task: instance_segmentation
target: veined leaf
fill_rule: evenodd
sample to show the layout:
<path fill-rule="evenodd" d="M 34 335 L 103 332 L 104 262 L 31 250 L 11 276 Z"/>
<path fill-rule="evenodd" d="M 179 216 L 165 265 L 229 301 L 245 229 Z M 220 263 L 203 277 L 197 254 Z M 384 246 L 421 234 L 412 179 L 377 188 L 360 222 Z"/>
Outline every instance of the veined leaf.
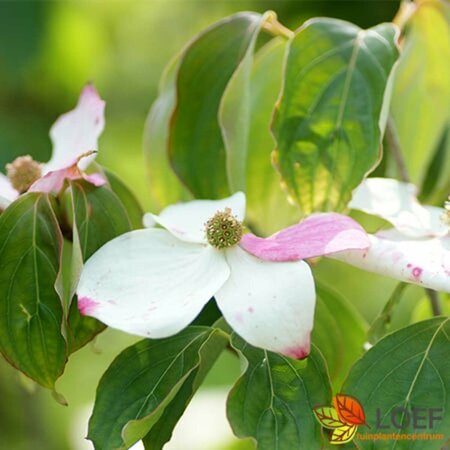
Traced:
<path fill-rule="evenodd" d="M 333 19 L 312 19 L 299 29 L 290 44 L 285 69 L 283 91 L 275 112 L 273 129 L 277 143 L 274 159 L 291 196 L 307 214 L 316 211 L 341 210 L 345 209 L 353 190 L 376 165 L 380 158 L 380 145 L 384 115 L 383 102 L 390 73 L 398 54 L 395 43 L 396 29 L 392 24 L 382 24 L 367 30 L 362 30 L 353 24 Z"/>
<path fill-rule="evenodd" d="M 125 449 L 146 436 L 146 447 L 152 449 L 160 449 L 170 436 L 171 430 L 185 405 L 189 400 L 202 376 L 200 374 L 220 353 L 228 341 L 226 334 L 219 329 L 191 326 L 175 336 L 157 340 L 146 339 L 126 349 L 116 358 L 103 376 L 98 387 L 94 409 L 89 425 L 89 439 L 92 440 L 97 450 Z M 152 427 L 161 427 L 161 435 L 157 435 L 157 429 L 153 435 Z M 156 434 L 155 441 L 151 440 Z"/>
<path fill-rule="evenodd" d="M 132 227 L 134 229 L 138 229 L 143 227 L 142 221 L 144 213 L 140 204 L 136 197 L 118 176 L 108 170 L 103 169 L 107 177 L 111 189 L 122 204 L 125 209 Z"/>
<path fill-rule="evenodd" d="M 152 427 L 150 431 L 143 440 L 144 445 L 146 450 L 162 450 L 165 444 L 170 440 L 173 431 L 177 423 L 194 395 L 204 380 L 209 371 L 224 349 L 225 342 L 218 339 L 216 344 L 203 346 L 200 351 L 200 357 L 198 367 L 194 369 L 173 398 L 165 408 L 163 413 L 159 419 Z M 224 319 L 221 319 L 217 326 Z M 221 330 L 224 327 L 220 326 Z"/>
<path fill-rule="evenodd" d="M 418 6 L 407 25 L 403 49 L 395 75 L 391 108 L 391 113 L 410 178 L 416 184 L 420 186 L 424 181 L 428 169 L 438 146 L 439 141 L 450 126 L 450 79 L 448 75 L 448 61 L 450 57 L 450 8 L 447 2 L 436 0 L 417 2 Z M 438 184 L 448 183 L 448 175 L 450 168 L 450 144 L 447 143 L 446 153 L 440 168 Z"/>
<path fill-rule="evenodd" d="M 316 417 L 320 424 L 324 427 L 329 429 L 333 429 L 341 427 L 345 425 L 340 419 L 338 414 L 335 408 L 331 406 L 320 406 L 322 407 L 317 407 L 313 410 Z"/>
<path fill-rule="evenodd" d="M 384 337 L 367 352 L 353 367 L 341 390 L 346 395 L 351 395 L 363 405 L 368 425 L 382 427 L 384 433 L 417 433 L 414 422 L 407 414 L 413 407 L 423 411 L 435 410 L 435 415 L 441 416 L 441 420 L 434 420 L 431 427 L 428 420 L 420 420 L 420 433 L 446 434 L 450 428 L 450 400 L 448 380 L 446 374 L 450 373 L 450 360 L 448 356 L 450 329 L 450 318 L 438 317 L 408 326 Z M 383 441 L 377 442 L 362 440 L 357 442 L 360 449 L 407 450 L 416 450 L 423 449 L 423 441 Z M 439 450 L 445 443 L 441 440 L 431 440 L 427 442 L 427 450 Z M 398 428 L 391 422 L 391 414 L 394 415 Z"/>
<path fill-rule="evenodd" d="M 329 441 L 333 444 L 344 444 L 351 441 L 353 438 L 357 430 L 357 425 L 344 425 L 334 430 Z"/>
<path fill-rule="evenodd" d="M 300 361 L 252 347 L 234 334 L 232 340 L 233 347 L 240 352 L 247 362 L 246 370 L 231 391 L 228 399 L 227 412 L 234 433 L 240 438 L 253 437 L 257 442 L 259 450 L 288 450 L 297 449 L 313 450 L 322 448 L 321 427 L 315 419 L 313 410 L 316 405 L 331 403 L 331 390 L 325 362 L 319 351 L 314 346 L 307 360 Z"/>
<path fill-rule="evenodd" d="M 248 49 L 254 45 L 255 34 L 259 31 L 263 17 L 256 13 L 239 13 L 216 23 L 196 38 L 183 53 L 176 77 L 176 106 L 171 118 L 169 134 L 169 153 L 172 166 L 179 177 L 197 198 L 220 198 L 228 195 L 230 191 L 228 185 L 225 150 L 218 118 L 221 99 L 233 75 L 246 55 Z"/>
<path fill-rule="evenodd" d="M 334 402 L 335 408 L 338 414 L 341 421 L 348 425 L 365 425 L 365 417 L 364 410 L 362 406 L 357 399 L 349 395 L 337 394 L 334 398 Z"/>
<path fill-rule="evenodd" d="M 62 374 L 67 358 L 66 342 L 62 334 L 63 316 L 63 308 L 55 286 L 59 270 L 62 247 L 62 237 L 48 194 L 30 193 L 24 195 L 8 207 L 0 216 L 0 260 L 1 264 L 0 277 L 0 349 L 5 358 L 18 369 L 43 386 L 52 389 L 57 378 Z"/>
<path fill-rule="evenodd" d="M 80 315 L 76 300 L 72 301 L 83 265 L 83 261 L 87 260 L 94 252 L 111 239 L 130 230 L 131 226 L 130 220 L 124 207 L 115 194 L 106 187 L 95 187 L 85 181 L 71 181 L 68 192 L 72 217 L 73 242 L 72 251 L 72 259 L 70 267 L 70 289 L 68 295 L 69 308 L 68 319 L 68 328 L 67 332 L 70 352 L 74 352 L 92 339 L 106 327 L 94 318 Z"/>

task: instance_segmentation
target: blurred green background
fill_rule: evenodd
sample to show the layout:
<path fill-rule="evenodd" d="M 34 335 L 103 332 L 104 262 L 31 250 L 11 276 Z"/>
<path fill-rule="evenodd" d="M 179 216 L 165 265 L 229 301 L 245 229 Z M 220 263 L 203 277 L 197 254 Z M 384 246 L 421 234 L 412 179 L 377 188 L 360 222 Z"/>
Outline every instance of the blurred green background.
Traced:
<path fill-rule="evenodd" d="M 214 21 L 239 10 L 264 11 L 270 9 L 276 11 L 282 23 L 294 30 L 310 17 L 323 16 L 342 18 L 364 27 L 392 20 L 400 4 L 395 0 L 311 1 L 203 0 L 132 0 L 94 1 L 0 1 L 0 169 L 19 155 L 30 154 L 37 160 L 47 161 L 51 151 L 48 130 L 58 115 L 74 107 L 79 93 L 85 83 L 91 80 L 107 103 L 105 131 L 100 140 L 99 162 L 116 173 L 129 185 L 147 211 L 152 209 L 142 149 L 142 137 L 146 115 L 157 93 L 158 80 L 165 65 L 183 46 L 188 39 Z M 0 365 L 0 449 L 21 450 L 77 450 L 93 448 L 83 438 L 99 377 L 117 353 L 135 339 L 109 329 L 93 344 L 76 353 L 71 359 L 62 378 L 58 383 L 58 389 L 68 401 L 70 407 L 62 407 L 54 401 L 49 393 L 33 386 L 1 360 Z M 396 285 L 394 281 L 351 269 L 335 261 L 322 261 L 314 270 L 319 279 L 333 273 L 333 285 L 353 303 L 367 320 L 372 320 Z M 397 326 L 429 313 L 427 304 L 417 307 L 417 302 L 423 294 L 420 289 L 410 288 L 394 318 Z M 229 386 L 239 374 L 239 362 L 227 354 L 219 362 L 208 379 L 207 388 Z M 229 441 L 207 450 L 252 448 L 250 444 L 234 444 Z M 358 283 L 349 283 L 349 276 L 358 278 Z M 202 450 L 185 446 L 183 450 Z"/>

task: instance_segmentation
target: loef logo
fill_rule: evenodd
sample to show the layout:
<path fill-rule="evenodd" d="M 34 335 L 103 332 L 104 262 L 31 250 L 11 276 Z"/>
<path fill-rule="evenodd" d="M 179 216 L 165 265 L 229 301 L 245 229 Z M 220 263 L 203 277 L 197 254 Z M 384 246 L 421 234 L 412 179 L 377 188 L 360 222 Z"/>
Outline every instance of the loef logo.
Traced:
<path fill-rule="evenodd" d="M 320 406 L 313 409 L 316 418 L 321 425 L 325 428 L 332 430 L 330 438 L 330 443 L 339 445 L 349 442 L 354 438 L 359 425 L 366 425 L 364 410 L 358 400 L 350 396 L 341 394 L 337 394 L 334 398 L 334 406 Z"/>

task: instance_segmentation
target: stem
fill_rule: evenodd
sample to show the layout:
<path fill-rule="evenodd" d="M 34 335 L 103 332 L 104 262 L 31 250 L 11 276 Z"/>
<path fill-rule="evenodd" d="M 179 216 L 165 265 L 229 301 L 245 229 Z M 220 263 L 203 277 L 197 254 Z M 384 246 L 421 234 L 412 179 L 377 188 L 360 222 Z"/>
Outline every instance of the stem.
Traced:
<path fill-rule="evenodd" d="M 396 131 L 392 119 L 389 118 L 387 122 L 385 133 L 386 140 L 393 156 L 397 167 L 400 179 L 405 182 L 409 182 L 410 180 L 405 163 Z M 429 299 L 433 315 L 438 316 L 442 315 L 442 310 L 438 294 L 436 291 L 426 288 L 425 290 Z"/>
<path fill-rule="evenodd" d="M 286 39 L 290 39 L 294 36 L 294 32 L 289 29 L 283 25 L 279 22 L 278 22 L 276 14 L 271 11 L 267 13 L 267 17 L 262 27 L 264 30 L 276 37 L 280 36 Z"/>
<path fill-rule="evenodd" d="M 386 125 L 385 136 L 387 142 L 390 150 L 394 158 L 398 171 L 399 176 L 401 180 L 405 182 L 409 182 L 410 180 L 403 155 L 401 149 L 400 143 L 393 123 L 391 118 L 389 118 Z"/>
<path fill-rule="evenodd" d="M 425 290 L 429 298 L 432 311 L 434 316 L 438 316 L 442 315 L 442 310 L 438 294 L 437 292 L 431 289 L 426 288 Z"/>

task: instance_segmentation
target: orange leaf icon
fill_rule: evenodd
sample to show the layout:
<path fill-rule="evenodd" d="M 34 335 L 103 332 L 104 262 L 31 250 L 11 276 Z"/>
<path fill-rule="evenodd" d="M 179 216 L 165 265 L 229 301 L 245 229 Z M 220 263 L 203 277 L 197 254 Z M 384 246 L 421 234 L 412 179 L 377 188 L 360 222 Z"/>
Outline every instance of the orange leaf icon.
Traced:
<path fill-rule="evenodd" d="M 341 394 L 337 394 L 334 399 L 334 404 L 339 416 L 340 420 L 345 423 L 351 425 L 361 425 L 365 424 L 365 416 L 363 408 L 359 401 L 353 397 L 346 395 Z"/>

